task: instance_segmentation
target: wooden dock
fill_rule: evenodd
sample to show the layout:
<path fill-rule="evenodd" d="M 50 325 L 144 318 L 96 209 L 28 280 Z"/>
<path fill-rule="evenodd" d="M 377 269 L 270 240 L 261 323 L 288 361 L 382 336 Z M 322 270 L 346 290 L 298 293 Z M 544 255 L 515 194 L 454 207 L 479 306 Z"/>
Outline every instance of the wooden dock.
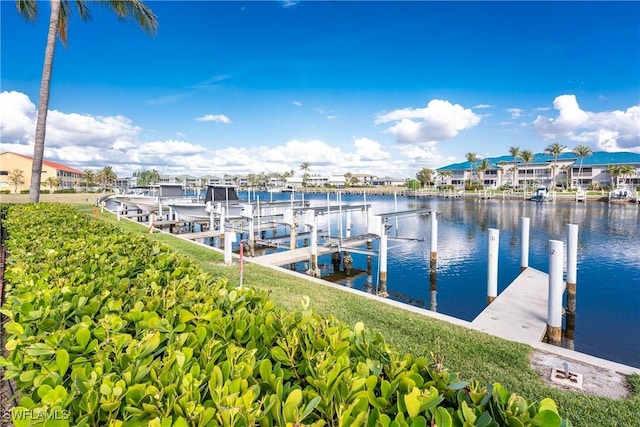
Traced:
<path fill-rule="evenodd" d="M 181 233 L 179 236 L 185 239 L 190 240 L 194 240 L 207 238 L 212 237 L 219 237 L 220 235 L 220 231 L 218 230 L 208 230 L 208 231 L 189 233 Z"/>
<path fill-rule="evenodd" d="M 471 322 L 472 327 L 478 330 L 510 340 L 528 344 L 538 343 L 542 341 L 546 333 L 547 323 L 548 297 L 548 274 L 528 267 L 488 306 Z"/>
<path fill-rule="evenodd" d="M 309 246 L 300 248 L 273 253 L 252 258 L 252 262 L 265 265 L 280 266 L 302 261 L 308 261 L 311 257 L 311 249 Z M 338 251 L 342 251 L 353 252 L 358 251 L 357 247 L 366 244 L 369 237 L 369 235 L 354 237 L 344 238 L 341 246 L 339 246 L 339 240 L 328 241 L 325 245 L 318 245 L 318 257 Z"/>

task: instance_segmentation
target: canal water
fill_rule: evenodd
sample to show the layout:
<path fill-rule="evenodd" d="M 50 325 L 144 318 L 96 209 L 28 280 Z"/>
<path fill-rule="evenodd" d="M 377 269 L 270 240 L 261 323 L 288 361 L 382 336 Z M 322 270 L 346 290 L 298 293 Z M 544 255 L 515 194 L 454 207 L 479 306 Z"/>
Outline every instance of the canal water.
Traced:
<path fill-rule="evenodd" d="M 390 298 L 469 321 L 473 320 L 485 307 L 487 286 L 487 250 L 488 228 L 499 229 L 498 293 L 504 290 L 520 273 L 520 217 L 530 217 L 529 266 L 548 273 L 548 241 L 556 240 L 566 241 L 566 224 L 577 224 L 579 228 L 578 250 L 577 299 L 574 344 L 575 350 L 640 368 L 640 206 L 631 204 L 557 202 L 537 203 L 532 201 L 423 198 L 366 195 L 366 201 L 376 214 L 424 208 L 438 212 L 438 254 L 435 289 L 429 275 L 430 245 L 430 221 L 428 216 L 413 215 L 396 220 L 389 216 L 388 269 L 387 290 Z M 323 278 L 374 294 L 378 288 L 378 258 L 374 255 L 368 275 L 366 255 L 352 253 L 354 273 L 350 278 L 334 274 L 330 254 L 319 257 Z M 337 237 L 341 226 L 335 214 L 319 216 L 319 229 Z M 353 211 L 351 215 L 351 236 L 366 233 L 366 216 L 364 211 Z M 327 207 L 326 194 L 305 194 L 304 198 L 314 207 Z M 365 201 L 362 195 L 341 194 L 341 202 L 345 205 L 363 205 Z M 261 201 L 290 199 L 291 195 L 286 193 L 279 194 L 257 193 Z M 302 272 L 308 268 L 308 263 L 299 263 L 291 267 Z M 335 193 L 330 195 L 333 212 L 338 198 Z M 343 213 L 342 231 L 347 230 Z M 303 196 L 297 192 L 294 197 L 297 201 Z M 377 249 L 378 241 L 374 240 L 373 250 Z"/>

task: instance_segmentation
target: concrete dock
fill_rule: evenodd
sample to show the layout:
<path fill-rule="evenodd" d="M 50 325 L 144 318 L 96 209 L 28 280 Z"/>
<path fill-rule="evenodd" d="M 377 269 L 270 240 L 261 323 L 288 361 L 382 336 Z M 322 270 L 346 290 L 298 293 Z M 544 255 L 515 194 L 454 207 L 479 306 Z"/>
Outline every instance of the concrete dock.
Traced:
<path fill-rule="evenodd" d="M 473 328 L 510 340 L 528 344 L 540 343 L 545 336 L 547 324 L 548 296 L 548 274 L 529 267 L 524 270 L 506 289 L 471 322 Z"/>

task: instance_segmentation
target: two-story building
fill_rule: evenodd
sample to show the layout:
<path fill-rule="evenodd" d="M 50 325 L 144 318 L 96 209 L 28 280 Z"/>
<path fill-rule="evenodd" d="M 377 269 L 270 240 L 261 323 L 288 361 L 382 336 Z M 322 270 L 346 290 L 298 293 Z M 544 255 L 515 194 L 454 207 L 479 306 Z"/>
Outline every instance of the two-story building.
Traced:
<path fill-rule="evenodd" d="M 504 156 L 488 158 L 489 168 L 485 170 L 478 170 L 479 160 L 472 165 L 469 161 L 449 165 L 437 169 L 437 185 L 451 185 L 458 189 L 463 189 L 468 181 L 479 181 L 488 189 L 494 189 L 505 185 L 520 189 L 525 186 L 540 185 L 550 186 L 554 183 L 566 187 L 626 187 L 634 189 L 640 186 L 640 154 L 628 152 L 596 152 L 582 159 L 572 152 L 563 152 L 556 159 L 551 155 L 544 153 L 535 154 L 533 160 L 525 164 L 522 160 L 515 161 L 512 156 Z M 623 176 L 617 176 L 614 183 L 610 171 L 611 166 L 630 166 L 633 173 Z"/>
<path fill-rule="evenodd" d="M 4 152 L 0 154 L 0 190 L 4 189 L 17 190 L 17 192 L 29 189 L 31 180 L 33 157 L 12 152 Z M 55 189 L 79 189 L 84 175 L 83 171 L 55 162 L 43 160 L 41 179 L 41 188 L 46 190 L 50 188 Z M 10 174 L 16 170 L 20 172 L 21 177 L 19 182 L 15 185 L 9 181 Z M 49 178 L 54 178 L 54 180 L 49 180 Z"/>

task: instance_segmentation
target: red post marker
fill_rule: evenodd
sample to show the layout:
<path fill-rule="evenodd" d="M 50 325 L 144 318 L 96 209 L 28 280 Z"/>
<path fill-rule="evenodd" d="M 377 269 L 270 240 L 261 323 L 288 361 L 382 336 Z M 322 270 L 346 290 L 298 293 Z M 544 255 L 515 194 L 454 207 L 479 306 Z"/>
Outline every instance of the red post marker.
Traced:
<path fill-rule="evenodd" d="M 243 285 L 243 256 L 244 240 L 240 240 L 239 256 L 240 258 L 240 277 L 239 286 L 242 287 Z"/>

